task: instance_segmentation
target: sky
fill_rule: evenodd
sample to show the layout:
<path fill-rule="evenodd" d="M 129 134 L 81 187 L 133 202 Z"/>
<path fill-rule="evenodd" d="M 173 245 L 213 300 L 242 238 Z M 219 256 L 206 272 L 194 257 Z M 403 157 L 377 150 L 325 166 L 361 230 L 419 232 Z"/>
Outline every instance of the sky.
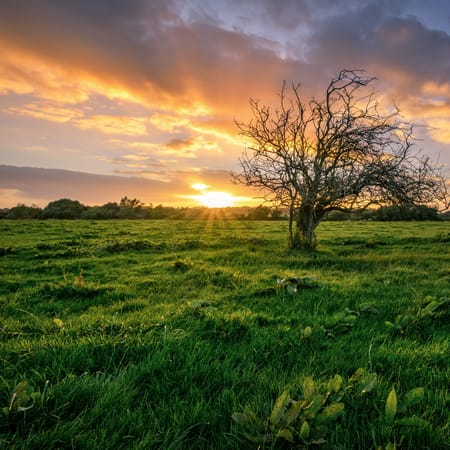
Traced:
<path fill-rule="evenodd" d="M 0 0 L 0 207 L 12 207 L 19 203 L 44 207 L 49 201 L 70 197 L 86 204 L 101 204 L 127 196 L 147 203 L 180 206 L 201 204 L 223 206 L 261 203 L 254 192 L 243 186 L 232 183 L 230 172 L 239 170 L 239 159 L 246 145 L 235 124 L 235 120 L 250 120 L 250 98 L 269 104 L 275 103 L 283 82 L 301 84 L 301 93 L 307 101 L 313 95 L 320 98 L 332 77 L 342 69 L 360 69 L 377 78 L 374 86 L 383 105 L 399 105 L 403 117 L 418 124 L 415 135 L 424 154 L 450 167 L 450 9 L 447 0 L 241 0 Z"/>

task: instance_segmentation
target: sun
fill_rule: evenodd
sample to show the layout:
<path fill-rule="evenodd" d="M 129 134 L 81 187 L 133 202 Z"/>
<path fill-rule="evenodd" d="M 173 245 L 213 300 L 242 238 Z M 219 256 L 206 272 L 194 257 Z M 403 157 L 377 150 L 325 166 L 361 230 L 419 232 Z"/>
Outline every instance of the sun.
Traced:
<path fill-rule="evenodd" d="M 196 182 L 190 186 L 195 190 L 201 192 L 197 195 L 188 196 L 197 202 L 202 205 L 209 208 L 222 208 L 229 207 L 234 205 L 237 199 L 236 197 L 229 193 L 224 191 L 216 191 L 210 190 L 213 186 L 205 184 L 201 182 Z"/>
<path fill-rule="evenodd" d="M 234 197 L 230 194 L 226 192 L 209 191 L 199 195 L 193 197 L 204 206 L 211 208 L 220 208 L 229 207 L 234 205 Z"/>

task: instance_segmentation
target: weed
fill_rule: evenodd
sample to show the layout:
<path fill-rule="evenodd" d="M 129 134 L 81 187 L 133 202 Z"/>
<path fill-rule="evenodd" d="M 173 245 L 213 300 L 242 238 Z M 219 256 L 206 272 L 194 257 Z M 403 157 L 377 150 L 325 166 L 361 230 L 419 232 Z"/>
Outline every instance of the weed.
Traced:
<path fill-rule="evenodd" d="M 240 427 L 245 438 L 257 444 L 275 445 L 279 441 L 287 441 L 297 448 L 304 448 L 314 445 L 325 444 L 331 427 L 335 427 L 334 423 L 344 414 L 345 406 L 344 402 L 352 389 L 363 395 L 371 391 L 376 386 L 376 374 L 366 373 L 363 369 L 359 369 L 345 384 L 341 375 L 336 375 L 320 385 L 314 381 L 312 377 L 305 377 L 300 386 L 301 396 L 296 400 L 292 399 L 291 390 L 297 388 L 285 389 L 276 400 L 269 416 L 263 419 L 259 418 L 256 413 L 248 409 L 241 413 L 233 413 L 232 418 Z M 393 399 L 388 399 L 386 410 L 386 415 L 391 414 Z"/>
<path fill-rule="evenodd" d="M 440 322 L 444 323 L 448 323 L 449 317 L 449 312 L 450 298 L 444 297 L 437 299 L 431 296 L 426 296 L 421 305 L 414 309 L 410 308 L 402 314 L 398 315 L 394 322 L 389 321 L 385 321 L 386 327 L 394 333 L 401 336 L 404 335 L 428 333 L 427 325 L 431 326 Z"/>

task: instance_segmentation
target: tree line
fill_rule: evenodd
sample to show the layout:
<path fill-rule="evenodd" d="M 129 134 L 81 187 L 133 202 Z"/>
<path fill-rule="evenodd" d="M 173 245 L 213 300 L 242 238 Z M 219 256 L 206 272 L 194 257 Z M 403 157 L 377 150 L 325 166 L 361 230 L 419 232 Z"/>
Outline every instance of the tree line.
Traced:
<path fill-rule="evenodd" d="M 254 207 L 232 207 L 211 209 L 204 207 L 175 207 L 159 205 L 146 205 L 136 198 L 123 197 L 119 202 L 109 202 L 99 206 L 90 206 L 84 205 L 78 201 L 65 198 L 53 201 L 43 208 L 34 205 L 30 206 L 19 204 L 15 207 L 0 209 L 0 219 L 22 220 L 31 219 L 45 220 L 50 219 L 88 220 L 137 219 L 157 220 L 162 219 L 204 219 L 211 218 L 211 215 L 220 218 L 240 220 L 288 220 L 289 210 L 261 205 Z M 331 220 L 335 221 L 348 220 L 397 221 L 450 220 L 450 214 L 441 214 L 434 208 L 423 206 L 394 205 L 381 207 L 376 209 L 356 209 L 348 213 L 337 211 L 330 212 L 324 220 Z"/>
<path fill-rule="evenodd" d="M 118 202 L 109 202 L 99 206 L 87 206 L 76 200 L 65 198 L 50 202 L 43 209 L 35 205 L 29 206 L 20 203 L 16 207 L 0 209 L 0 219 L 15 219 L 19 220 L 30 219 L 70 219 L 104 220 L 111 219 L 195 219 L 210 218 L 214 216 L 230 219 L 267 220 L 277 220 L 283 218 L 282 211 L 262 205 L 255 207 L 231 207 L 210 209 L 204 206 L 192 207 L 179 207 L 165 206 L 161 204 L 155 206 L 142 203 L 139 199 L 125 197 Z"/>

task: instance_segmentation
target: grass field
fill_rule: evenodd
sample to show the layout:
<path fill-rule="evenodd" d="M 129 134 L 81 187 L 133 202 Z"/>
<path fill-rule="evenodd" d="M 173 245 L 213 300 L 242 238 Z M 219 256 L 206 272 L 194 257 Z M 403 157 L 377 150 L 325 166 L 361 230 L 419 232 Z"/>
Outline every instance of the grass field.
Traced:
<path fill-rule="evenodd" d="M 243 449 L 247 448 L 406 449 L 450 449 L 449 379 L 450 233 L 448 222 L 414 223 L 324 222 L 318 229 L 319 249 L 316 253 L 288 252 L 286 246 L 286 223 L 225 221 L 218 218 L 200 221 L 0 221 L 0 449 Z M 298 292 L 292 294 L 276 281 L 288 277 L 299 277 Z"/>

